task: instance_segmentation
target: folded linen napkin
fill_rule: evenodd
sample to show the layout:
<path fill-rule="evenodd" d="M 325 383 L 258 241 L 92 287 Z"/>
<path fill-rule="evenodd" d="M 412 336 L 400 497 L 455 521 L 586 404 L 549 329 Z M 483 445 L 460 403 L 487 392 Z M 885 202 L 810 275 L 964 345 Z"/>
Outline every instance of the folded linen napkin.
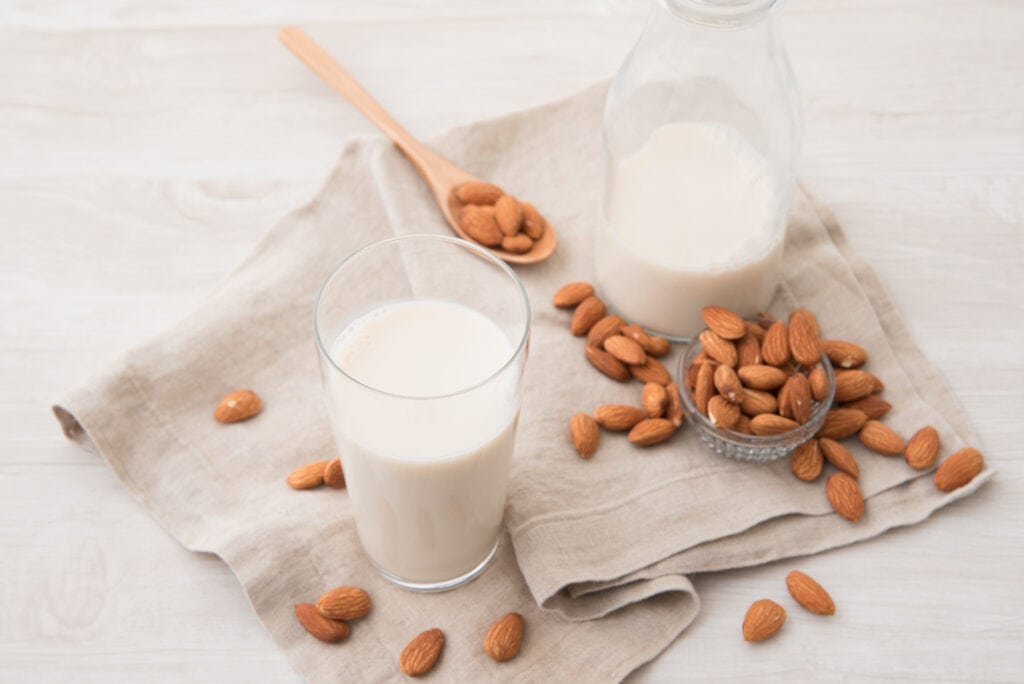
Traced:
<path fill-rule="evenodd" d="M 601 85 L 555 104 L 454 130 L 435 141 L 433 147 L 460 165 L 535 203 L 560 231 L 560 249 L 544 264 L 518 268 L 534 307 L 533 329 L 507 514 L 508 532 L 495 562 L 477 580 L 452 592 L 424 595 L 406 592 L 380 578 L 360 550 L 344 490 L 292 491 L 283 480 L 298 465 L 335 454 L 319 380 L 311 327 L 314 294 L 334 266 L 358 247 L 399 233 L 448 233 L 431 197 L 407 161 L 383 138 L 350 141 L 319 195 L 272 228 L 249 257 L 196 312 L 65 398 L 54 409 L 68 437 L 105 456 L 123 483 L 170 533 L 189 549 L 219 554 L 237 575 L 258 616 L 301 674 L 311 681 L 380 680 L 398 676 L 397 656 L 407 641 L 426 628 L 441 627 L 448 639 L 437 673 L 445 680 L 474 681 L 501 677 L 520 681 L 617 680 L 659 653 L 691 623 L 700 605 L 686 574 L 749 565 L 840 546 L 924 519 L 934 510 L 972 492 L 992 474 L 988 470 L 968 486 L 947 495 L 934 490 L 929 473 L 914 472 L 900 460 L 855 451 L 860 460 L 867 513 L 853 524 L 832 513 L 822 486 L 795 480 L 786 461 L 765 465 L 736 462 L 711 452 L 686 428 L 667 444 L 641 451 L 616 435 L 605 435 L 597 455 L 585 462 L 576 456 L 566 431 L 570 415 L 602 403 L 637 403 L 640 386 L 615 384 L 589 368 L 579 341 L 568 334 L 566 313 L 550 307 L 550 295 L 565 281 L 591 278 L 601 173 L 601 113 L 606 85 Z M 833 216 L 801 190 L 792 207 L 783 283 L 772 308 L 782 313 L 798 305 L 814 310 L 828 335 L 860 341 L 872 354 L 870 369 L 887 382 L 886 396 L 895 407 L 885 421 L 906 436 L 927 423 L 939 428 L 945 453 L 976 437 L 938 371 L 918 351 L 873 273 L 851 253 Z M 293 606 L 341 583 L 368 589 L 375 606 L 343 645 L 324 645 L 306 634 L 293 617 Z M 510 610 L 524 614 L 527 632 L 519 658 L 500 664 L 490 661 L 479 646 L 489 623 Z M 211 420 L 211 410 L 224 392 L 250 386 L 264 398 L 264 412 L 244 424 L 220 425 Z M 399 267 L 380 278 L 409 276 Z"/>

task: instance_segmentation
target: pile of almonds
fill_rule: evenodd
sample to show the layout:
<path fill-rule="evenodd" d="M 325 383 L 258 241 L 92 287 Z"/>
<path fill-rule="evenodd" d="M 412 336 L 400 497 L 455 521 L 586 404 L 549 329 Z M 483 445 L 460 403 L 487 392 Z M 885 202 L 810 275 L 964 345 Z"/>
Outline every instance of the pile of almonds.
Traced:
<path fill-rule="evenodd" d="M 555 307 L 574 310 L 570 323 L 570 332 L 576 336 L 586 336 L 585 357 L 596 369 L 616 381 L 625 382 L 634 379 L 644 383 L 639 406 L 612 404 L 597 406 L 592 415 L 578 412 L 570 420 L 570 436 L 579 455 L 587 459 L 595 453 L 600 439 L 599 427 L 609 431 L 628 431 L 628 441 L 639 446 L 650 446 L 668 440 L 683 423 L 683 410 L 678 386 L 658 359 L 671 352 L 671 344 L 667 339 L 650 335 L 637 325 L 631 325 L 618 316 L 607 314 L 605 303 L 594 295 L 594 286 L 584 282 L 574 282 L 561 287 L 552 298 Z"/>
<path fill-rule="evenodd" d="M 784 607 L 770 599 L 761 599 L 754 602 L 748 609 L 742 625 L 743 636 L 746 641 L 756 642 L 765 640 L 777 633 L 785 622 L 787 615 Z M 810 612 L 819 615 L 827 616 L 835 614 L 835 604 L 828 592 L 817 582 L 805 573 L 795 570 L 789 573 L 786 578 L 786 585 L 790 594 L 797 603 Z"/>
<path fill-rule="evenodd" d="M 474 180 L 458 186 L 453 193 L 461 204 L 456 217 L 460 226 L 473 240 L 487 247 L 498 247 L 514 254 L 522 254 L 530 251 L 547 230 L 547 221 L 531 203 L 521 201 L 504 193 L 501 188 L 493 184 Z"/>

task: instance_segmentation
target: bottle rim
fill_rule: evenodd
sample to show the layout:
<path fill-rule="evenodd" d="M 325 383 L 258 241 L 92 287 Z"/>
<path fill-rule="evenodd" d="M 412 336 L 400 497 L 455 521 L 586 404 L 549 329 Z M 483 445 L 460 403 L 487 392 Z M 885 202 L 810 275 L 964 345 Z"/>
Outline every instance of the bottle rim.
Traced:
<path fill-rule="evenodd" d="M 668 11 L 678 17 L 704 24 L 726 27 L 735 27 L 753 23 L 774 11 L 782 4 L 782 0 L 656 0 Z"/>

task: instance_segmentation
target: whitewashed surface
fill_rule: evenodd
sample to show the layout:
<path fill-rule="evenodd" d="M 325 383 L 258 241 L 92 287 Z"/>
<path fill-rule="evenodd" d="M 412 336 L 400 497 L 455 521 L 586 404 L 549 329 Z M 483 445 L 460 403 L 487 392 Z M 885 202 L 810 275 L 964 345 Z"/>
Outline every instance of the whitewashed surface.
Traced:
<path fill-rule="evenodd" d="M 189 312 L 280 215 L 315 192 L 346 137 L 373 129 L 276 44 L 275 28 L 287 22 L 303 26 L 344 62 L 412 131 L 426 137 L 453 125 L 555 99 L 613 73 L 639 31 L 643 0 L 505 1 L 356 0 L 272 2 L 8 0 L 0 5 L 0 507 L 0 682 L 297 681 L 297 676 L 257 622 L 229 570 L 216 558 L 188 553 L 164 533 L 120 487 L 107 465 L 65 442 L 47 408 L 62 392 Z M 705 607 L 695 624 L 657 660 L 637 673 L 636 681 L 1024 681 L 1024 536 L 1022 443 L 1024 304 L 1024 5 L 1018 0 L 790 0 L 783 22 L 803 92 L 807 125 L 802 178 L 837 213 L 856 249 L 873 263 L 909 322 L 915 340 L 944 371 L 979 431 L 987 459 L 1001 474 L 977 495 L 920 525 L 817 557 L 696 579 Z M 833 620 L 795 612 L 777 639 L 753 647 L 740 639 L 741 616 L 752 599 L 784 595 L 782 577 L 796 564 L 827 584 L 841 607 Z"/>

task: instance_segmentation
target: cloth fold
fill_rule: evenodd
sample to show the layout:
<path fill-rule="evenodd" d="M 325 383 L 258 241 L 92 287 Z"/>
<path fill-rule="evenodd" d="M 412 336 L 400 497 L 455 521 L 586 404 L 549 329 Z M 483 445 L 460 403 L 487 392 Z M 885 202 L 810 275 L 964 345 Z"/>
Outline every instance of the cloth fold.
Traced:
<path fill-rule="evenodd" d="M 237 575 L 256 613 L 300 673 L 310 681 L 381 680 L 398 676 L 397 656 L 410 637 L 432 626 L 444 629 L 448 640 L 438 671 L 445 680 L 511 679 L 516 681 L 617 680 L 658 654 L 691 623 L 700 605 L 687 574 L 744 566 L 844 545 L 926 518 L 932 511 L 974 491 L 992 475 L 988 470 L 968 486 L 948 495 L 935 491 L 928 472 L 913 471 L 902 461 L 853 449 L 860 462 L 868 513 L 855 525 L 831 512 L 822 481 L 810 485 L 792 478 L 787 461 L 764 465 L 735 462 L 709 451 L 686 428 L 668 444 L 641 451 L 618 435 L 604 434 L 597 455 L 585 462 L 574 453 L 566 428 L 570 415 L 604 403 L 637 403 L 640 386 L 614 383 L 588 367 L 580 340 L 569 335 L 567 314 L 550 306 L 550 295 L 565 281 L 591 278 L 601 179 L 601 115 L 606 85 L 599 85 L 558 103 L 454 130 L 432 144 L 444 157 L 536 204 L 559 230 L 559 251 L 543 264 L 516 268 L 530 295 L 534 320 L 503 544 L 493 564 L 477 580 L 452 592 L 426 595 L 407 593 L 379 577 L 359 548 L 345 491 L 291 491 L 283 480 L 293 467 L 335 454 L 317 369 L 310 322 L 314 296 L 333 266 L 359 247 L 396 234 L 448 233 L 428 191 L 406 160 L 384 139 L 363 137 L 347 144 L 325 186 L 311 202 L 284 218 L 195 313 L 65 398 L 54 409 L 68 437 L 105 457 L 129 491 L 187 548 L 219 554 Z M 977 439 L 942 377 L 917 349 L 875 275 L 849 249 L 834 217 L 801 188 L 793 203 L 782 284 L 772 308 L 782 313 L 798 305 L 814 310 L 828 336 L 855 339 L 871 352 L 870 369 L 888 383 L 885 396 L 895 407 L 885 421 L 904 436 L 929 423 L 940 431 L 944 453 Z M 374 608 L 342 645 L 324 645 L 303 632 L 292 614 L 292 607 L 342 583 L 362 586 L 373 596 Z M 528 628 L 520 656 L 499 666 L 479 648 L 488 624 L 510 610 L 523 613 Z M 233 425 L 215 424 L 210 413 L 221 395 L 242 386 L 259 392 L 266 407 L 256 419 Z M 380 278 L 405 278 L 400 267 Z"/>

